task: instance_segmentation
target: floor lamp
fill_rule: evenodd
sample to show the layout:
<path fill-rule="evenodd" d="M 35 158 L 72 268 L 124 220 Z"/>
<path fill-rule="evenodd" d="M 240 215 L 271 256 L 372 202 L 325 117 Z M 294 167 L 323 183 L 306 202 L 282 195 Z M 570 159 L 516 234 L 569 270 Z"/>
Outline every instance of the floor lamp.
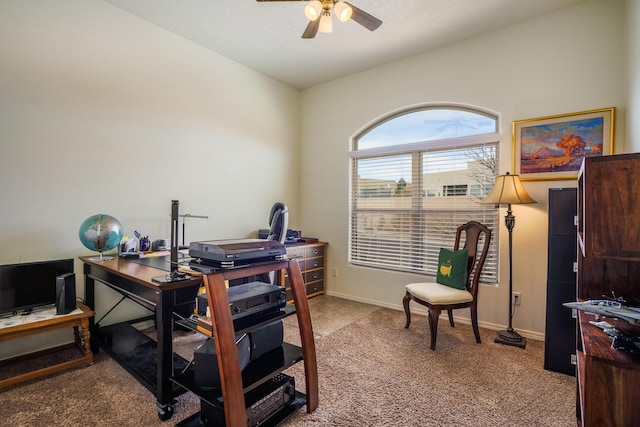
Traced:
<path fill-rule="evenodd" d="M 537 203 L 527 193 L 522 185 L 518 175 L 512 175 L 507 172 L 506 174 L 497 176 L 492 190 L 482 203 L 500 205 L 507 205 L 507 213 L 505 217 L 505 222 L 509 235 L 509 318 L 507 330 L 498 331 L 494 342 L 502 344 L 525 348 L 526 344 L 526 340 L 512 328 L 512 323 L 513 312 L 512 295 L 512 280 L 513 276 L 512 271 L 512 232 L 515 225 L 515 217 L 512 212 L 511 207 L 512 204 L 524 204 Z"/>

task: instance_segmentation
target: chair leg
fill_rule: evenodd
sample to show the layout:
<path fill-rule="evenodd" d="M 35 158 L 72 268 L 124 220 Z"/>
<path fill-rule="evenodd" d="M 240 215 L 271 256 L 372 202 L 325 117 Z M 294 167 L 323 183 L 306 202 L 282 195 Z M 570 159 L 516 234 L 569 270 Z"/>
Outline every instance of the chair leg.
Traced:
<path fill-rule="evenodd" d="M 477 313 L 477 307 L 474 303 L 470 308 L 471 312 L 471 317 L 472 325 L 476 340 L 477 343 L 481 343 L 481 340 L 478 326 Z"/>
<path fill-rule="evenodd" d="M 452 311 L 453 310 L 447 310 L 448 312 L 448 316 L 450 324 L 451 327 L 455 327 Z"/>
<path fill-rule="evenodd" d="M 409 305 L 411 298 L 411 297 L 408 291 L 407 291 L 403 299 L 403 304 L 406 317 L 406 321 L 405 328 L 409 328 L 411 321 L 411 316 L 410 312 Z"/>
<path fill-rule="evenodd" d="M 437 333 L 438 319 L 440 314 L 440 310 L 429 308 L 428 313 L 429 324 L 431 336 L 431 342 L 430 346 L 431 350 L 435 350 Z"/>

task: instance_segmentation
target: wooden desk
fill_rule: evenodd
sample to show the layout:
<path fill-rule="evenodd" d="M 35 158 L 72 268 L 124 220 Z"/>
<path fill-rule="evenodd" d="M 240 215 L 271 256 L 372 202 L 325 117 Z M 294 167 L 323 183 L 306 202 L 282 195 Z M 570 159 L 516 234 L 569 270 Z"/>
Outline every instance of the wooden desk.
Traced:
<path fill-rule="evenodd" d="M 134 318 L 130 321 L 102 327 L 91 319 L 90 326 L 93 347 L 99 346 L 103 349 L 156 396 L 158 415 L 161 420 L 168 420 L 173 414 L 173 398 L 185 391 L 171 382 L 170 378 L 186 366 L 189 362 L 173 353 L 172 342 L 174 298 L 177 292 L 190 288 L 194 289 L 194 298 L 202 281 L 200 277 L 183 281 L 159 284 L 153 281 L 154 277 L 167 275 L 167 271 L 117 257 L 111 260 L 94 261 L 87 257 L 80 257 L 84 264 L 86 304 L 95 309 L 95 281 L 99 282 L 118 292 L 125 298 L 130 299 L 149 309 L 151 314 L 149 318 L 154 318 L 157 329 L 157 341 L 153 341 L 132 327 L 131 322 L 143 320 Z M 133 349 L 137 355 L 131 358 Z M 156 370 L 151 366 L 156 363 Z"/>
<path fill-rule="evenodd" d="M 56 315 L 55 307 L 31 314 L 27 316 L 21 316 L 15 324 L 0 327 L 0 342 L 71 327 L 74 329 L 75 343 L 67 344 L 25 356 L 19 356 L 14 358 L 3 360 L 0 364 L 5 366 L 11 363 L 19 361 L 26 357 L 35 357 L 70 348 L 75 346 L 82 351 L 82 357 L 70 360 L 0 380 L 0 389 L 6 387 L 71 368 L 93 363 L 93 354 L 90 347 L 89 320 L 95 313 L 83 304 L 77 303 L 77 309 L 67 315 Z M 82 338 L 79 332 L 78 327 L 82 327 Z M 11 324 L 10 320 L 4 321 Z"/>

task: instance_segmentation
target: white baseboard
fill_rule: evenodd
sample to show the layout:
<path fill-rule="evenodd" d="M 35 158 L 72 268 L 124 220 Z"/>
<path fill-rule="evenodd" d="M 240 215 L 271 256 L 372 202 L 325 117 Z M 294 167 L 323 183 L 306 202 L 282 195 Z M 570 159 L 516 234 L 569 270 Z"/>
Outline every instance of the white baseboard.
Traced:
<path fill-rule="evenodd" d="M 400 311 L 404 312 L 404 309 L 401 303 L 397 304 L 391 304 L 369 299 L 363 298 L 331 291 L 326 291 L 326 295 L 373 305 Z M 545 335 L 537 332 L 517 329 L 517 332 L 524 337 L 530 339 L 540 341 L 544 341 Z M 486 329 L 498 331 L 506 329 L 508 325 L 502 325 L 479 321 L 478 326 Z M 427 309 L 414 303 L 410 312 L 426 316 L 428 315 Z M 460 323 L 470 325 L 471 321 L 470 318 L 460 317 L 454 315 L 454 320 Z"/>

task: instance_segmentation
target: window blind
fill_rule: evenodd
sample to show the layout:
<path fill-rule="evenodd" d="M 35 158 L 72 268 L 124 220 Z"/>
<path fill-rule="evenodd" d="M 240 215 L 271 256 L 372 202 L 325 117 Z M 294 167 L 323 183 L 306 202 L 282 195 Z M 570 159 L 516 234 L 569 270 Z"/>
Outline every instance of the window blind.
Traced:
<path fill-rule="evenodd" d="M 464 146 L 440 147 L 429 150 L 420 145 L 420 149 L 411 152 L 404 144 L 402 153 L 362 156 L 352 155 L 351 174 L 350 262 L 357 265 L 435 275 L 440 247 L 453 248 L 456 227 L 471 220 L 482 222 L 495 232 L 481 278 L 482 282 L 497 282 L 498 208 L 480 203 L 492 188 L 496 175 L 498 160 L 498 141 L 470 144 L 467 137 Z"/>

